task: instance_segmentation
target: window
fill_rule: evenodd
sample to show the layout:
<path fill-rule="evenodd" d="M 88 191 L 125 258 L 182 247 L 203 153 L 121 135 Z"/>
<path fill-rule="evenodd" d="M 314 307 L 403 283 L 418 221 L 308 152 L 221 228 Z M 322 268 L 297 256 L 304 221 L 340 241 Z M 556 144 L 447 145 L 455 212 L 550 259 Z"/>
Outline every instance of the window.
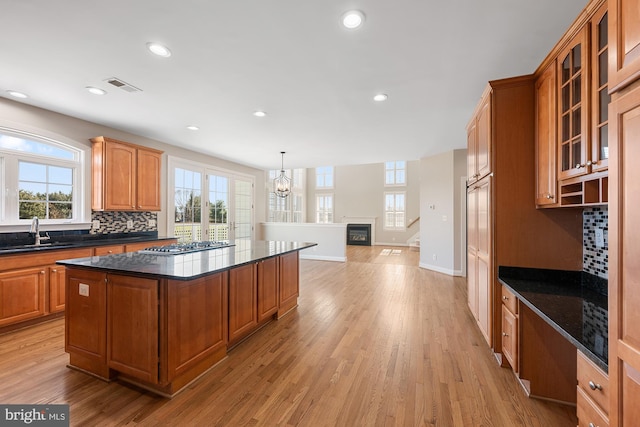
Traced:
<path fill-rule="evenodd" d="M 6 225 L 15 225 L 30 221 L 35 215 L 44 223 L 66 223 L 79 222 L 83 220 L 81 173 L 82 167 L 82 150 L 44 137 L 33 135 L 18 131 L 0 128 L 0 186 L 2 193 L 0 208 L 0 216 Z"/>
<path fill-rule="evenodd" d="M 300 223 L 305 222 L 305 211 L 304 207 L 305 203 L 304 193 L 305 189 L 305 179 L 306 169 L 295 169 L 293 170 L 285 170 L 285 175 L 291 179 L 291 193 L 286 198 L 282 198 L 275 195 L 273 187 L 273 180 L 280 174 L 280 170 L 272 170 L 268 171 L 266 183 L 267 205 L 267 220 L 270 222 L 287 222 Z"/>
<path fill-rule="evenodd" d="M 385 162 L 385 186 L 401 186 L 406 185 L 406 161 L 393 161 L 391 162 Z"/>
<path fill-rule="evenodd" d="M 333 223 L 333 195 L 329 194 L 322 195 L 316 195 L 316 223 Z"/>
<path fill-rule="evenodd" d="M 405 226 L 405 192 L 385 192 L 385 207 L 384 228 L 388 230 L 404 230 Z"/>
<path fill-rule="evenodd" d="M 316 167 L 316 189 L 331 189 L 334 187 L 333 180 L 334 171 L 333 167 L 329 166 L 323 167 Z"/>

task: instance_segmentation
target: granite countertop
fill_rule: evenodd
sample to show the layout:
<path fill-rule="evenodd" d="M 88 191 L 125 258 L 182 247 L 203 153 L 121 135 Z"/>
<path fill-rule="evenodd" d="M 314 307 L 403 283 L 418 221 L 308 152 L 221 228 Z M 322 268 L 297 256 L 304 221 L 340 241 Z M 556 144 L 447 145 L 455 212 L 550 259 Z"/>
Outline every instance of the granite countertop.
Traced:
<path fill-rule="evenodd" d="M 51 250 L 55 250 L 99 246 L 113 245 L 147 241 L 153 246 L 157 242 L 161 244 L 167 240 L 175 239 L 175 237 L 170 237 L 158 236 L 157 230 L 150 232 L 115 233 L 105 234 L 100 234 L 56 232 L 49 232 L 50 239 L 42 242 L 41 246 L 33 246 L 33 235 L 28 235 L 31 233 L 21 233 L 17 235 L 4 236 L 0 236 L 0 255 L 18 254 Z"/>
<path fill-rule="evenodd" d="M 135 252 L 57 261 L 64 266 L 94 269 L 109 272 L 124 274 L 130 273 L 139 276 L 185 280 L 189 280 L 208 275 L 212 273 L 227 270 L 245 264 L 318 245 L 316 243 L 302 242 L 267 241 L 257 241 L 244 240 L 231 242 L 232 246 L 176 255 L 159 255 Z"/>
<path fill-rule="evenodd" d="M 512 291 L 520 300 L 572 343 L 590 359 L 606 372 L 608 371 L 608 309 L 607 280 L 581 271 L 565 271 L 499 266 L 498 280 Z"/>

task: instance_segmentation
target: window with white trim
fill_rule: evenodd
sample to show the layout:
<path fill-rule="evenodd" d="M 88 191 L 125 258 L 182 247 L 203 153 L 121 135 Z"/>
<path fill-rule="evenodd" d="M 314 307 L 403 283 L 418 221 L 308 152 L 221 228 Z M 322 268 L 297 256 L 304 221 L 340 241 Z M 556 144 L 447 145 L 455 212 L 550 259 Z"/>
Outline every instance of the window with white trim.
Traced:
<path fill-rule="evenodd" d="M 5 225 L 14 225 L 26 223 L 36 216 L 44 223 L 50 224 L 79 222 L 83 220 L 83 211 L 81 203 L 82 185 L 81 173 L 82 169 L 82 150 L 48 138 L 3 128 L 0 132 L 0 186 L 2 194 L 0 205 L 0 217 Z"/>
<path fill-rule="evenodd" d="M 316 223 L 333 223 L 333 194 L 317 194 L 316 197 Z"/>
<path fill-rule="evenodd" d="M 334 189 L 334 168 L 331 166 L 325 166 L 323 167 L 316 167 L 315 172 L 316 170 L 316 189 Z"/>
<path fill-rule="evenodd" d="M 389 230 L 396 230 L 401 231 L 405 229 L 405 219 L 406 215 L 405 200 L 405 192 L 385 192 L 384 195 L 385 199 L 384 220 L 384 229 Z"/>
<path fill-rule="evenodd" d="M 406 161 L 391 161 L 389 162 L 385 162 L 385 186 L 402 186 L 406 185 Z"/>

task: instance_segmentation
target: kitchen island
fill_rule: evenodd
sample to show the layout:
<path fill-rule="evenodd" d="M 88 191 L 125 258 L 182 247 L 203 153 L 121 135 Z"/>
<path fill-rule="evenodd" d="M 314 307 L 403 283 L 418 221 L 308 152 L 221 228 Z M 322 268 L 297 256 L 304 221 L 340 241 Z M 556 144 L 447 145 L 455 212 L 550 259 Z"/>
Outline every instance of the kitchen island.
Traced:
<path fill-rule="evenodd" d="M 67 270 L 66 280 L 65 349 L 70 355 L 69 366 L 106 380 L 118 379 L 130 382 L 165 396 L 172 396 L 225 357 L 229 349 L 246 338 L 272 319 L 277 319 L 296 307 L 299 290 L 299 251 L 315 245 L 311 243 L 268 241 L 235 241 L 232 246 L 176 255 L 159 255 L 139 252 L 59 261 Z"/>

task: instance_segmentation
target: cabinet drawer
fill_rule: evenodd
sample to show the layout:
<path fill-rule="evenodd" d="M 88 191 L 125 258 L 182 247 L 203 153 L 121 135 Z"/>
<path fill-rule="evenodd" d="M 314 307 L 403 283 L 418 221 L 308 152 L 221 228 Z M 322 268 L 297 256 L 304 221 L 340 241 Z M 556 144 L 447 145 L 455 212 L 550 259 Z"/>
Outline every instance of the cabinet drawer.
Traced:
<path fill-rule="evenodd" d="M 591 427 L 593 426 L 604 427 L 609 427 L 608 417 L 601 410 L 585 393 L 579 385 L 577 391 L 577 407 L 578 427 Z"/>
<path fill-rule="evenodd" d="M 519 314 L 518 313 L 517 306 L 518 308 L 517 299 L 513 293 L 507 288 L 503 284 L 502 288 L 502 292 L 501 299 L 503 304 L 515 315 Z"/>
<path fill-rule="evenodd" d="M 585 395 L 589 396 L 601 409 L 607 416 L 609 411 L 609 401 L 610 395 L 608 376 L 584 355 L 579 350 L 577 353 L 577 372 L 578 388 L 582 389 Z"/>
<path fill-rule="evenodd" d="M 124 246 L 122 245 L 111 245 L 109 246 L 99 246 L 94 248 L 94 256 L 100 256 L 114 254 L 124 253 Z"/>

